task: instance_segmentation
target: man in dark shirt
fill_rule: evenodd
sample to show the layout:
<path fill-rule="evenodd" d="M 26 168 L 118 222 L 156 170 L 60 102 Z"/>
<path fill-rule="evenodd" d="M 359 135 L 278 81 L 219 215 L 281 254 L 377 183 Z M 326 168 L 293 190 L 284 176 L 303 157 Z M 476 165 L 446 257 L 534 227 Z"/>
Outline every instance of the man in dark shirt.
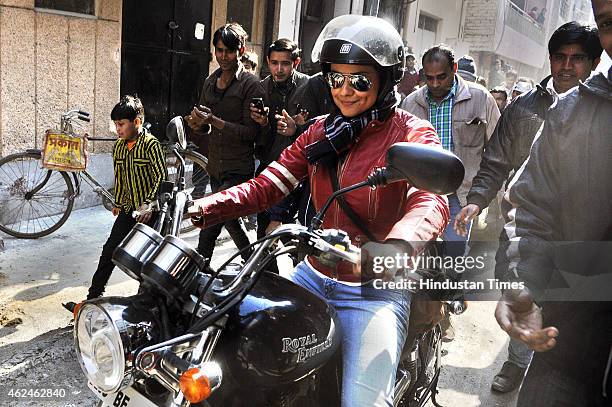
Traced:
<path fill-rule="evenodd" d="M 294 121 L 290 119 L 289 124 L 284 120 L 285 116 L 292 117 L 300 114 L 299 108 L 298 89 L 308 82 L 309 76 L 299 72 L 296 69 L 301 61 L 300 55 L 301 51 L 296 43 L 286 38 L 275 40 L 267 50 L 267 61 L 271 74 L 261 81 L 264 91 L 264 100 L 265 108 L 263 112 L 255 106 L 251 106 L 251 118 L 260 125 L 260 130 L 256 145 L 256 156 L 261 162 L 257 172 L 259 173 L 278 158 L 283 150 L 294 142 L 297 136 L 297 129 Z M 258 213 L 257 222 L 257 238 L 263 237 L 270 222 L 269 212 Z"/>
<path fill-rule="evenodd" d="M 188 124 L 196 134 L 201 135 L 208 133 L 208 171 L 213 192 L 223 190 L 252 178 L 254 171 L 254 143 L 257 133 L 257 124 L 251 120 L 249 106 L 251 98 L 264 96 L 258 78 L 244 70 L 240 57 L 244 52 L 247 35 L 243 28 L 237 23 L 230 23 L 220 28 L 212 35 L 215 48 L 215 57 L 220 67 L 205 80 L 199 102 L 187 118 Z M 216 240 L 224 225 L 239 249 L 246 247 L 250 243 L 240 219 L 236 219 L 201 231 L 197 250 L 208 260 L 212 257 Z M 248 258 L 248 253 L 243 253 L 243 259 Z"/>

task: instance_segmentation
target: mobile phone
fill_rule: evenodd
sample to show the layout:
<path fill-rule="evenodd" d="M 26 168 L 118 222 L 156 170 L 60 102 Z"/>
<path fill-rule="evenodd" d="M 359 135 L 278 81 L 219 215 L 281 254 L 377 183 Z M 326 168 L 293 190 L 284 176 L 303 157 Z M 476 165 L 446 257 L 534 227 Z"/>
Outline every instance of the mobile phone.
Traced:
<path fill-rule="evenodd" d="M 308 110 L 301 105 L 302 104 L 297 104 L 296 107 L 298 114 L 302 114 L 305 118 L 307 118 L 309 114 Z"/>
<path fill-rule="evenodd" d="M 255 97 L 251 99 L 251 103 L 259 110 L 263 113 L 264 111 L 264 103 L 262 98 L 258 97 Z"/>

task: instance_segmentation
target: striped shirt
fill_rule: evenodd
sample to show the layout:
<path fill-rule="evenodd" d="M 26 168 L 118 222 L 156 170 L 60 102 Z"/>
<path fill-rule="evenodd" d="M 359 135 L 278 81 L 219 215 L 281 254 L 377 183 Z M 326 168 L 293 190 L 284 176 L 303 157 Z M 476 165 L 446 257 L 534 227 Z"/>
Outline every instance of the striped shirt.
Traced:
<path fill-rule="evenodd" d="M 435 129 L 442 144 L 443 148 L 450 151 L 454 151 L 454 146 L 452 136 L 452 111 L 454 102 L 454 98 L 457 90 L 457 80 L 455 79 L 452 87 L 448 95 L 438 104 L 427 91 L 427 100 L 429 104 L 429 120 Z"/>
<path fill-rule="evenodd" d="M 121 139 L 116 142 L 113 149 L 113 159 L 115 186 L 115 194 L 116 206 L 128 213 L 136 209 L 145 202 L 149 203 L 155 200 L 159 186 L 166 176 L 165 157 L 160 144 L 158 140 L 148 132 L 142 131 L 139 135 L 133 148 L 129 149 L 126 141 Z"/>

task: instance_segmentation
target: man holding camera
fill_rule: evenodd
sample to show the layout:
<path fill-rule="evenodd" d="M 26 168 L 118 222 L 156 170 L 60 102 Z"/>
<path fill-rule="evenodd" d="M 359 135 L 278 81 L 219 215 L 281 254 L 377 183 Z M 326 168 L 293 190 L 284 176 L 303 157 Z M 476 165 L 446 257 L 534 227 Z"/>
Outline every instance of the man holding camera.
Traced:
<path fill-rule="evenodd" d="M 261 85 L 255 76 L 245 71 L 240 58 L 244 54 L 247 35 L 243 28 L 237 23 L 230 23 L 218 29 L 213 36 L 216 60 L 220 67 L 205 80 L 198 104 L 186 118 L 188 124 L 195 134 L 201 137 L 208 137 L 208 171 L 213 192 L 221 191 L 250 179 L 254 176 L 253 152 L 258 125 L 251 120 L 249 107 L 251 98 L 262 96 Z M 217 238 L 224 225 L 238 248 L 242 249 L 250 243 L 240 219 L 236 219 L 201 230 L 197 252 L 209 260 L 212 256 Z M 248 258 L 249 252 L 242 254 L 243 260 Z"/>
<path fill-rule="evenodd" d="M 263 100 L 252 100 L 251 107 L 251 118 L 261 126 L 256 142 L 256 157 L 261 161 L 256 173 L 262 171 L 279 157 L 281 152 L 295 141 L 297 134 L 297 126 L 296 121 L 301 122 L 306 119 L 307 113 L 301 110 L 298 102 L 301 92 L 297 90 L 308 82 L 309 76 L 301 73 L 296 70 L 301 61 L 300 55 L 301 51 L 296 43 L 286 38 L 281 38 L 272 43 L 267 51 L 267 63 L 271 74 L 261 81 L 264 91 Z M 270 223 L 270 212 L 266 211 L 257 215 L 257 238 L 263 237 Z"/>

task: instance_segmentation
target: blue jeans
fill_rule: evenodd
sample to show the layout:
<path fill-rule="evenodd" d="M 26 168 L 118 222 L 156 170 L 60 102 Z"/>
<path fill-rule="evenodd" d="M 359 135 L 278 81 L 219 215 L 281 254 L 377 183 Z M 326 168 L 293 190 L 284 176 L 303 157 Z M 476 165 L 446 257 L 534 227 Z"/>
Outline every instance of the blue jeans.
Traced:
<path fill-rule="evenodd" d="M 508 349 L 508 361 L 509 361 L 522 368 L 527 368 L 531 361 L 534 351 L 529 348 L 525 343 L 517 339 L 511 337 L 509 342 Z"/>
<path fill-rule="evenodd" d="M 392 406 L 393 391 L 396 370 L 407 334 L 411 295 L 409 291 L 397 290 L 380 290 L 373 287 L 372 283 L 361 286 L 350 286 L 324 276 L 314 271 L 308 263 L 302 261 L 288 277 L 290 280 L 316 294 L 337 310 L 343 333 L 342 347 L 343 362 L 342 407 L 355 407 Z"/>
<path fill-rule="evenodd" d="M 471 230 L 472 223 L 471 220 L 467 226 L 467 235 L 464 237 L 459 235 L 454 231 L 453 226 L 454 220 L 456 216 L 462 209 L 460 202 L 456 193 L 448 196 L 449 207 L 450 211 L 450 222 L 446 228 L 443 238 L 445 242 L 448 242 L 445 247 L 445 251 L 448 256 L 454 257 L 458 257 L 466 255 L 467 247 L 467 243 L 469 239 Z"/>

